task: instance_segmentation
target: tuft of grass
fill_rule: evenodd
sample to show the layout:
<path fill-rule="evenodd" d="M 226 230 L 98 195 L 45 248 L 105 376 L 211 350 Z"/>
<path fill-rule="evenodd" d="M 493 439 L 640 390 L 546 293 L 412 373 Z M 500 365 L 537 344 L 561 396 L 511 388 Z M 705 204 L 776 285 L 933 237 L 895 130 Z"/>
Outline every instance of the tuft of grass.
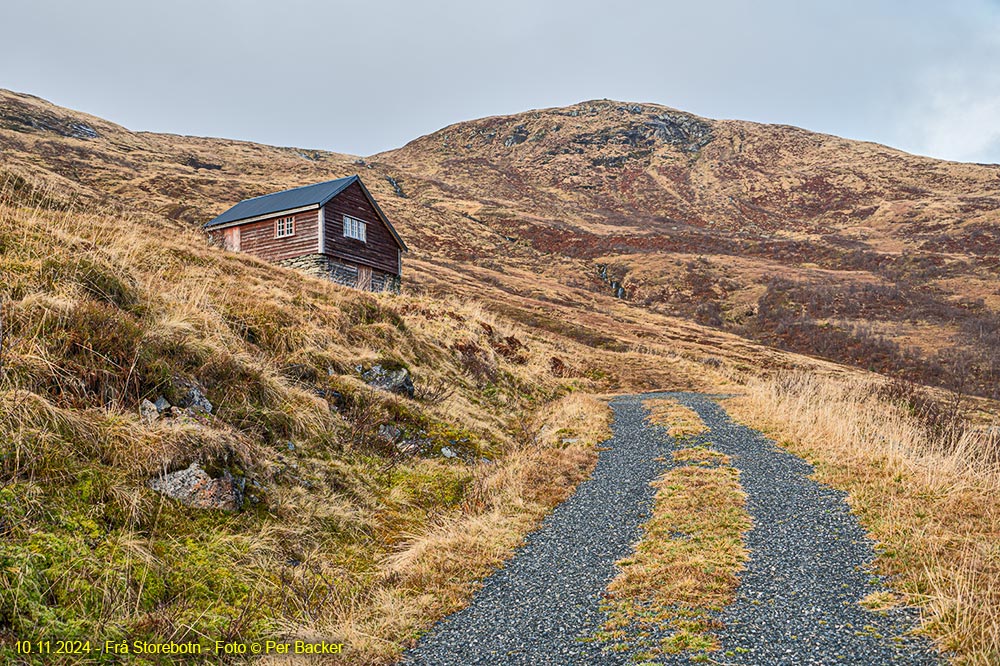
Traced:
<path fill-rule="evenodd" d="M 880 591 L 869 594 L 857 602 L 865 608 L 874 611 L 882 611 L 890 609 L 899 605 L 901 600 L 898 596 L 889 591 Z"/>
<path fill-rule="evenodd" d="M 665 427 L 671 437 L 681 437 L 694 436 L 707 432 L 707 428 L 697 413 L 674 400 L 670 399 L 656 398 L 645 400 L 643 404 L 649 413 L 648 419 L 651 423 Z"/>

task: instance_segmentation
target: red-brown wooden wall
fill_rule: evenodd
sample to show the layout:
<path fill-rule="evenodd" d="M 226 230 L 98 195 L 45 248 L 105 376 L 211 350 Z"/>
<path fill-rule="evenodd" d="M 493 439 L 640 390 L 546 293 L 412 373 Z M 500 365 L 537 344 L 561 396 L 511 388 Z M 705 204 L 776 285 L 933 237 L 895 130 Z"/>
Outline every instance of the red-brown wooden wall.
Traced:
<path fill-rule="evenodd" d="M 263 220 L 240 225 L 240 251 L 252 254 L 266 260 L 276 262 L 318 252 L 318 210 L 294 213 L 295 222 L 294 235 L 281 238 L 276 237 L 275 220 L 289 215 L 279 215 Z M 212 237 L 221 243 L 224 230 L 214 230 L 209 232 Z"/>
<path fill-rule="evenodd" d="M 394 275 L 400 275 L 400 249 L 388 228 L 383 224 L 374 208 L 368 201 L 358 183 L 354 183 L 326 204 L 325 211 L 326 233 L 326 253 L 354 262 L 363 264 Z M 343 216 L 346 214 L 366 222 L 366 243 L 343 235 Z"/>

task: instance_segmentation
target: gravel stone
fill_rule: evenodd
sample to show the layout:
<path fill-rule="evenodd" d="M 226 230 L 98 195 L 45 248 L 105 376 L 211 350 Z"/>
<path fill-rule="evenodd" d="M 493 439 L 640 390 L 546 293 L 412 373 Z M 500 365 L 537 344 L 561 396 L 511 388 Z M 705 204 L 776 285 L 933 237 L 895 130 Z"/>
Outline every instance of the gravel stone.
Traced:
<path fill-rule="evenodd" d="M 686 393 L 659 395 L 674 398 L 697 413 L 711 430 L 700 438 L 732 458 L 732 466 L 738 469 L 753 527 L 745 537 L 750 555 L 735 601 L 718 616 L 725 627 L 719 634 L 722 650 L 712 655 L 727 664 L 777 665 L 782 664 L 941 664 L 943 660 L 926 639 L 910 634 L 919 619 L 913 610 L 904 608 L 883 612 L 870 611 L 856 603 L 869 594 L 887 590 L 884 580 L 873 573 L 874 545 L 846 504 L 846 494 L 811 480 L 813 466 L 782 449 L 759 432 L 733 422 L 713 396 Z M 667 663 L 691 663 L 686 657 Z"/>
<path fill-rule="evenodd" d="M 615 415 L 612 438 L 605 443 L 591 478 L 582 482 L 571 497 L 554 509 L 506 566 L 487 578 L 471 605 L 437 625 L 404 659 L 405 664 L 449 665 L 554 664 L 609 663 L 597 643 L 580 642 L 605 620 L 598 607 L 602 593 L 616 573 L 614 562 L 628 554 L 640 535 L 640 525 L 648 518 L 654 492 L 649 483 L 663 471 L 665 463 L 656 459 L 668 454 L 673 443 L 663 432 L 645 427 L 645 412 L 638 397 L 626 397 L 611 402 Z"/>
<path fill-rule="evenodd" d="M 487 578 L 469 606 L 437 624 L 402 661 L 414 665 L 532 664 L 634 664 L 635 654 L 602 651 L 603 643 L 587 641 L 606 619 L 598 605 L 607 585 L 617 572 L 614 562 L 631 552 L 650 513 L 654 492 L 649 483 L 667 469 L 670 452 L 678 446 L 662 427 L 648 425 L 642 400 L 653 397 L 675 398 L 698 413 L 711 430 L 683 446 L 704 443 L 729 456 L 739 473 L 754 526 L 746 536 L 750 557 L 734 602 L 719 614 L 721 650 L 710 655 L 716 662 L 730 664 L 939 664 L 943 661 L 926 640 L 909 634 L 916 625 L 916 615 L 906 608 L 874 613 L 856 603 L 866 595 L 886 589 L 883 581 L 872 573 L 873 545 L 848 508 L 844 494 L 810 480 L 812 466 L 779 448 L 760 433 L 732 422 L 713 396 L 688 393 L 660 393 L 616 398 L 611 404 L 614 411 L 613 437 L 605 443 L 593 474 L 567 501 L 554 509 L 506 566 Z M 691 654 L 660 657 L 659 663 L 690 664 Z"/>

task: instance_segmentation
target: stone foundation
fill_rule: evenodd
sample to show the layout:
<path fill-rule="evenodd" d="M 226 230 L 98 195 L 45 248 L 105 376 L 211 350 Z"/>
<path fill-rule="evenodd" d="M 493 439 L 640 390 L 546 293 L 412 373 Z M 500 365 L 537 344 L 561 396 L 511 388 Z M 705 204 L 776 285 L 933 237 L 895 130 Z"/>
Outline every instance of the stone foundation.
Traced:
<path fill-rule="evenodd" d="M 277 262 L 279 265 L 296 269 L 313 276 L 328 280 L 347 287 L 358 288 L 358 266 L 349 262 L 323 254 L 316 253 Z M 370 291 L 375 292 L 388 291 L 394 293 L 398 293 L 400 289 L 400 280 L 399 276 L 383 272 L 376 269 L 371 269 L 372 274 Z"/>

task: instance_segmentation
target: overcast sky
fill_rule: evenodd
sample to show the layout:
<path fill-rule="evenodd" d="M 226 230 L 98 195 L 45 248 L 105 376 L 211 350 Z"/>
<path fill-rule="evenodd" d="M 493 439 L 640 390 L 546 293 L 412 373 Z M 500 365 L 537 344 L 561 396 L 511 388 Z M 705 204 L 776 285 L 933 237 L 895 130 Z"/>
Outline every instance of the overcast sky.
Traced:
<path fill-rule="evenodd" d="M 507 0 L 503 2 L 394 0 L 170 0 L 31 0 L 4 3 L 0 59 L 0 87 L 26 92 L 123 124 L 130 129 L 225 137 L 367 155 L 393 147 L 457 121 L 601 98 L 659 103 L 711 117 L 790 124 L 852 138 L 878 141 L 920 154 L 965 161 L 1000 162 L 1000 0 L 685 0 Z"/>

